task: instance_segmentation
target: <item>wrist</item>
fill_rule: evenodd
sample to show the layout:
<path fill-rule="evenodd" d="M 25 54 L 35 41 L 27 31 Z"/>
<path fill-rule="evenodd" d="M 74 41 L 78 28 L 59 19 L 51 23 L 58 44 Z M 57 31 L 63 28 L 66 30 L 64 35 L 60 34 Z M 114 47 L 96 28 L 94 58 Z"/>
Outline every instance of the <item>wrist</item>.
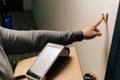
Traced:
<path fill-rule="evenodd" d="M 84 39 L 84 35 L 83 31 L 79 31 L 75 33 L 77 34 L 76 40 L 81 41 Z"/>

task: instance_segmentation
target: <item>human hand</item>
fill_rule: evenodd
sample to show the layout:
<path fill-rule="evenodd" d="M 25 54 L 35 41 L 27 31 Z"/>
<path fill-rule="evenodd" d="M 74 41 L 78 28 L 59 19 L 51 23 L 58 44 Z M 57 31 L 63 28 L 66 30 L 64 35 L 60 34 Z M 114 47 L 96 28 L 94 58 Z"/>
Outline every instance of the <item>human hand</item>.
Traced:
<path fill-rule="evenodd" d="M 91 39 L 97 36 L 101 36 L 102 34 L 99 29 L 96 28 L 100 25 L 101 21 L 102 22 L 103 19 L 104 21 L 104 14 L 102 14 L 100 18 L 96 23 L 91 26 L 87 27 L 82 30 L 84 38 L 85 39 Z"/>

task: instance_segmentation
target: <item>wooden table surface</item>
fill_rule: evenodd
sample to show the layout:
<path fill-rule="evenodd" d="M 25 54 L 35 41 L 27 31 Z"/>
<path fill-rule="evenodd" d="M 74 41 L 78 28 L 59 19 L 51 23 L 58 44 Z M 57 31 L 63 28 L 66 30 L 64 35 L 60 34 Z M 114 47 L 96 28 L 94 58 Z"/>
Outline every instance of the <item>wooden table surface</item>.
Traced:
<path fill-rule="evenodd" d="M 64 64 L 63 63 L 59 69 L 58 68 L 56 72 L 55 70 L 56 73 L 53 75 L 51 80 L 83 80 L 83 78 L 79 62 L 78 57 L 76 51 L 74 47 L 70 47 L 70 55 L 66 62 Z M 29 58 L 19 61 L 15 70 L 14 77 L 22 75 L 26 75 L 25 74 L 35 60 L 36 58 L 37 57 L 32 57 L 30 58 Z M 21 78 L 23 79 L 18 79 L 21 80 L 29 80 L 26 78 Z"/>

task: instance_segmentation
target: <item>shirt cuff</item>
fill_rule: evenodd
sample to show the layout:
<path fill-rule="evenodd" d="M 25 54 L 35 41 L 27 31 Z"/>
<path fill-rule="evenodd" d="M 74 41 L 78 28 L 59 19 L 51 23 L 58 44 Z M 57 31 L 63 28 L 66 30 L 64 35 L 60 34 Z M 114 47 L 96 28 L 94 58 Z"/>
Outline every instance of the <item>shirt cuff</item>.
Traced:
<path fill-rule="evenodd" d="M 74 33 L 75 35 L 75 40 L 78 41 L 82 41 L 84 37 L 83 32 L 82 31 L 79 31 Z"/>

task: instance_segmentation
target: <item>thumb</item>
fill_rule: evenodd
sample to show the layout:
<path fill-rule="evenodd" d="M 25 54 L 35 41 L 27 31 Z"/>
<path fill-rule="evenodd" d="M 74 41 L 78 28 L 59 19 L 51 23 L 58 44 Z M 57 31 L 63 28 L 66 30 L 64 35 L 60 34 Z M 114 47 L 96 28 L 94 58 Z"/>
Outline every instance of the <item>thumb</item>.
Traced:
<path fill-rule="evenodd" d="M 103 34 L 100 32 L 96 32 L 96 36 L 101 36 Z"/>

